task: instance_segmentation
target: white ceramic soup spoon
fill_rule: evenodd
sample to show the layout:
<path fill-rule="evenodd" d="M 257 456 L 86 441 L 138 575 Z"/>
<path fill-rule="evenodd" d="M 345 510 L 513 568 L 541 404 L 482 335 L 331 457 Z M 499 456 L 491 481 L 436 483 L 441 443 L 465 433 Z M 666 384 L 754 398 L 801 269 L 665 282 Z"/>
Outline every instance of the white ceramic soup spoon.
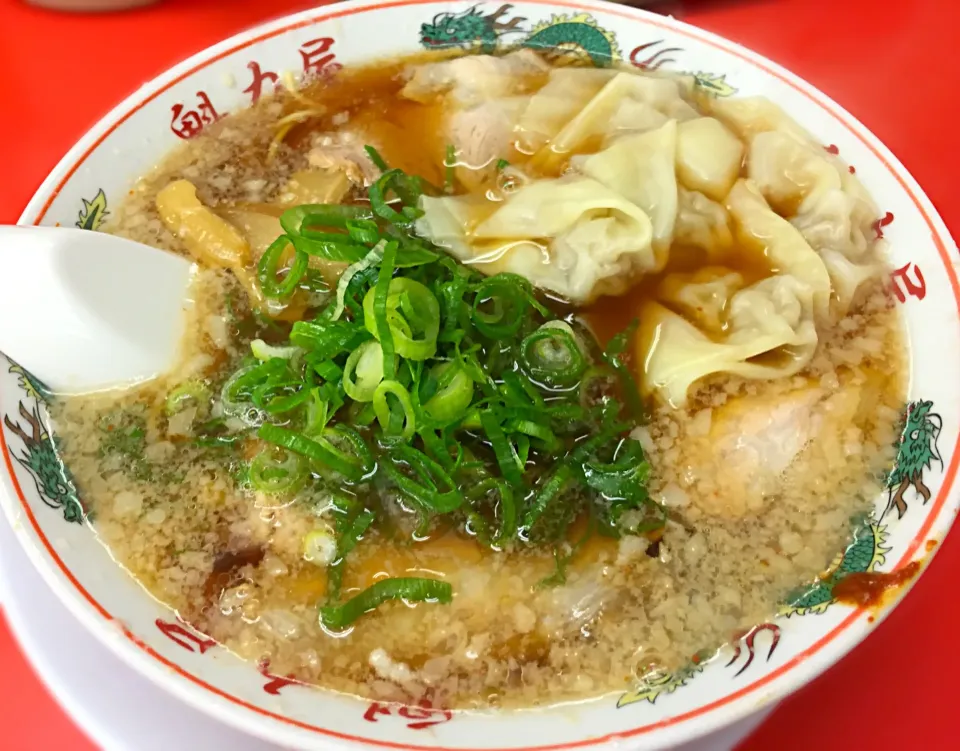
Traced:
<path fill-rule="evenodd" d="M 64 228 L 0 226 L 0 351 L 36 376 L 54 392 L 90 391 L 148 378 L 170 368 L 184 327 L 184 313 L 193 265 L 179 256 L 102 232 Z"/>

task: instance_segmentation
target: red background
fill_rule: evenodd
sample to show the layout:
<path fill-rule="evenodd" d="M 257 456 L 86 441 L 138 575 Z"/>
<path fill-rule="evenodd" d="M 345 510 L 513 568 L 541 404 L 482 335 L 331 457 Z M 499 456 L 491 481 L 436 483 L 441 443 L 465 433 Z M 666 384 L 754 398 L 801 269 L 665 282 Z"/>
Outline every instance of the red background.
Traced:
<path fill-rule="evenodd" d="M 836 99 L 884 141 L 919 181 L 956 237 L 960 235 L 960 194 L 956 189 L 960 163 L 956 118 L 956 83 L 960 78 L 960 6 L 950 0 L 688 0 L 659 3 L 662 10 L 740 43 L 779 62 Z M 36 187 L 79 136 L 118 101 L 170 65 L 212 43 L 269 18 L 323 3 L 300 0 L 164 0 L 154 8 L 102 15 L 74 15 L 34 9 L 17 0 L 0 0 L 0 222 L 14 223 Z M 954 572 L 960 570 L 960 535 L 951 536 L 910 595 L 869 640 L 824 675 L 786 701 L 739 751 L 785 751 L 884 748 L 956 748 L 956 691 L 952 677 L 960 672 L 960 651 L 954 647 L 955 625 L 960 617 L 960 600 L 955 595 Z M 3 708 L 0 748 L 86 750 L 92 747 L 41 686 L 0 620 L 0 704 Z"/>

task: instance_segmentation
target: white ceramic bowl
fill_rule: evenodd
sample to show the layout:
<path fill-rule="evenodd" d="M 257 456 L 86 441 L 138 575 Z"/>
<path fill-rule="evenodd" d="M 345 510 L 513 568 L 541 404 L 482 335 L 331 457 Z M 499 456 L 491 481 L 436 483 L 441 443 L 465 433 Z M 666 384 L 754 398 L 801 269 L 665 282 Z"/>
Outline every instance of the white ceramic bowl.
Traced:
<path fill-rule="evenodd" d="M 74 147 L 35 194 L 20 223 L 97 228 L 137 178 L 169 150 L 216 119 L 248 104 L 256 90 L 256 73 L 310 72 L 414 50 L 442 39 L 483 50 L 550 39 L 595 52 L 610 52 L 626 62 L 696 74 L 701 85 L 721 96 L 765 94 L 854 167 L 886 216 L 878 228 L 891 243 L 892 283 L 902 301 L 911 343 L 910 418 L 904 436 L 905 450 L 925 441 L 936 457 L 907 482 L 904 513 L 888 508 L 892 492 L 877 499 L 875 514 L 847 555 L 843 570 L 893 570 L 928 556 L 948 529 L 959 506 L 954 486 L 960 454 L 960 286 L 952 262 L 957 250 L 933 208 L 905 169 L 866 129 L 832 101 L 775 64 L 736 45 L 673 20 L 624 7 L 582 0 L 537 0 L 505 6 L 411 0 L 364 0 L 308 11 L 255 28 L 196 55 L 142 88 L 110 113 Z M 245 730 L 284 745 L 313 749 L 354 748 L 538 749 L 668 747 L 710 731 L 774 702 L 820 673 L 860 641 L 896 598 L 878 612 L 865 612 L 833 602 L 826 586 L 694 672 L 672 676 L 644 691 L 546 710 L 455 715 L 436 709 L 382 705 L 312 689 L 260 672 L 179 622 L 117 566 L 80 519 L 77 504 L 55 463 L 41 398 L 16 368 L 2 360 L 0 394 L 3 507 L 25 549 L 48 583 L 83 623 L 128 663 L 187 702 Z"/>

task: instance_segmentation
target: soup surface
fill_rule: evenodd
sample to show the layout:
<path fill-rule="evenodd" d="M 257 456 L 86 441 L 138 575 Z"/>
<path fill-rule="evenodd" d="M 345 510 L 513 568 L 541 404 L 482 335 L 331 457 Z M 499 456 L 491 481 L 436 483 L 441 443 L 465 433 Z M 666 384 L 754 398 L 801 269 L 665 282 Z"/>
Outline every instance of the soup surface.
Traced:
<path fill-rule="evenodd" d="M 94 528 L 113 554 L 152 594 L 235 653 L 307 682 L 380 700 L 429 700 L 449 708 L 543 704 L 619 691 L 707 657 L 742 631 L 766 620 L 828 567 L 881 491 L 892 463 L 905 387 L 905 346 L 898 315 L 885 290 L 883 249 L 871 229 L 876 207 L 854 176 L 773 104 L 761 99 L 711 100 L 686 79 L 566 66 L 525 51 L 498 57 L 414 57 L 351 70 L 226 118 L 172 154 L 133 188 L 110 230 L 198 260 L 181 361 L 171 373 L 125 390 L 63 397 L 54 413 L 65 461 L 89 507 Z"/>

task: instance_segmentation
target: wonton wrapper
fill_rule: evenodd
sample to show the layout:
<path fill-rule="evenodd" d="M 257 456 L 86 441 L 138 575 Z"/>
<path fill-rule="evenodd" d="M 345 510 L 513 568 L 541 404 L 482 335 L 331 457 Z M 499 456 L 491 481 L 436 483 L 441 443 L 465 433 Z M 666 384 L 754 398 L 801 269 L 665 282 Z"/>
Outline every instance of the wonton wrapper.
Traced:
<path fill-rule="evenodd" d="M 449 251 L 462 261 L 487 274 L 510 272 L 521 274 L 537 286 L 555 293 L 575 303 L 585 303 L 600 295 L 621 293 L 638 275 L 657 269 L 657 259 L 651 246 L 652 228 L 648 216 L 637 206 L 593 179 L 578 175 L 559 179 L 533 182 L 508 195 L 501 206 L 488 215 L 477 215 L 478 201 L 469 197 L 423 197 L 420 205 L 425 214 L 417 223 L 418 232 Z"/>
<path fill-rule="evenodd" d="M 744 281 L 741 275 L 722 267 L 704 267 L 694 272 L 669 274 L 660 285 L 658 291 L 659 299 L 669 304 L 702 329 L 712 336 L 722 336 L 727 324 L 729 302 L 734 293 L 744 287 Z"/>
<path fill-rule="evenodd" d="M 680 124 L 677 133 L 676 165 L 679 178 L 686 188 L 700 192 L 717 201 L 723 200 L 735 182 L 740 172 L 744 150 L 741 141 L 717 119 L 709 117 L 699 117 Z"/>
<path fill-rule="evenodd" d="M 653 242 L 658 254 L 658 267 L 663 267 L 671 243 L 677 214 L 678 194 L 675 166 L 675 157 L 677 145 L 677 121 L 668 121 L 664 126 L 646 133 L 621 136 L 605 149 L 593 155 L 573 161 L 575 167 L 643 209 L 649 215 L 653 229 Z"/>
<path fill-rule="evenodd" d="M 638 338 L 638 360 L 643 363 L 643 384 L 646 391 L 659 391 L 674 406 L 685 405 L 691 387 L 705 376 L 722 372 L 753 379 L 767 379 L 793 375 L 803 368 L 813 356 L 818 340 L 815 322 L 827 316 L 830 298 L 830 280 L 822 260 L 806 243 L 795 228 L 772 211 L 753 186 L 742 180 L 735 185 L 728 198 L 728 208 L 737 222 L 739 239 L 744 246 L 762 253 L 779 273 L 731 294 L 726 304 L 725 337 L 711 336 L 686 319 L 657 303 L 649 303 L 640 314 L 641 334 Z M 692 298 L 717 299 L 719 292 L 715 280 L 709 280 L 710 289 L 698 290 L 696 284 L 688 284 L 682 292 Z"/>
<path fill-rule="evenodd" d="M 599 137 L 604 138 L 615 131 L 610 129 L 612 121 L 620 123 L 617 129 L 622 129 L 622 118 L 617 116 L 622 108 L 636 102 L 648 105 L 661 112 L 686 104 L 681 98 L 677 80 L 622 72 L 617 74 L 558 131 L 550 143 L 540 148 L 531 160 L 531 165 L 536 169 L 547 171 L 555 170 L 568 156 L 590 140 Z"/>
<path fill-rule="evenodd" d="M 689 191 L 679 186 L 678 191 L 678 213 L 674 228 L 674 242 L 701 248 L 712 258 L 722 255 L 733 246 L 733 235 L 729 215 L 725 207 L 697 191 Z"/>
<path fill-rule="evenodd" d="M 771 379 L 796 374 L 810 361 L 817 344 L 817 333 L 812 319 L 805 316 L 801 299 L 805 292 L 795 279 L 784 275 L 766 279 L 733 295 L 729 303 L 729 335 L 722 341 L 716 341 L 687 320 L 657 303 L 648 303 L 640 313 L 641 328 L 638 340 L 638 355 L 643 363 L 643 384 L 646 391 L 658 390 L 672 406 L 681 407 L 686 404 L 690 387 L 708 375 L 724 372 L 751 379 Z M 766 359 L 750 361 L 763 355 Z"/>
<path fill-rule="evenodd" d="M 804 286 L 818 320 L 828 319 L 831 290 L 829 274 L 821 258 L 804 239 L 798 230 L 772 210 L 753 184 L 746 180 L 739 180 L 727 197 L 727 208 L 737 225 L 737 238 L 745 248 L 762 251 L 770 266 L 781 274 L 791 276 Z"/>
<path fill-rule="evenodd" d="M 815 249 L 830 248 L 843 253 L 852 260 L 860 258 L 870 249 L 873 240 L 872 225 L 878 213 L 873 202 L 856 177 L 850 174 L 846 167 L 817 144 L 799 142 L 784 132 L 766 132 L 757 135 L 750 142 L 748 165 L 749 175 L 766 199 L 782 214 L 789 217 Z"/>
<path fill-rule="evenodd" d="M 529 103 L 518 123 L 518 141 L 522 149 L 528 153 L 534 152 L 556 136 L 560 129 L 576 115 L 604 86 L 615 74 L 613 70 L 590 68 L 559 68 L 551 70 L 548 82 L 530 98 Z"/>
<path fill-rule="evenodd" d="M 788 134 L 802 142 L 814 142 L 812 136 L 791 118 L 776 104 L 761 96 L 737 98 L 718 98 L 711 100 L 710 112 L 737 134 L 744 142 L 749 142 L 755 134 L 770 131 L 780 131 Z"/>
<path fill-rule="evenodd" d="M 813 249 L 820 253 L 828 267 L 835 291 L 834 318 L 840 318 L 847 313 L 859 288 L 883 271 L 873 252 L 877 245 L 872 226 L 880 213 L 860 182 L 840 159 L 830 154 L 781 111 L 774 118 L 767 107 L 740 112 L 739 125 L 751 134 L 747 161 L 749 175 L 766 199 L 799 230 Z"/>

